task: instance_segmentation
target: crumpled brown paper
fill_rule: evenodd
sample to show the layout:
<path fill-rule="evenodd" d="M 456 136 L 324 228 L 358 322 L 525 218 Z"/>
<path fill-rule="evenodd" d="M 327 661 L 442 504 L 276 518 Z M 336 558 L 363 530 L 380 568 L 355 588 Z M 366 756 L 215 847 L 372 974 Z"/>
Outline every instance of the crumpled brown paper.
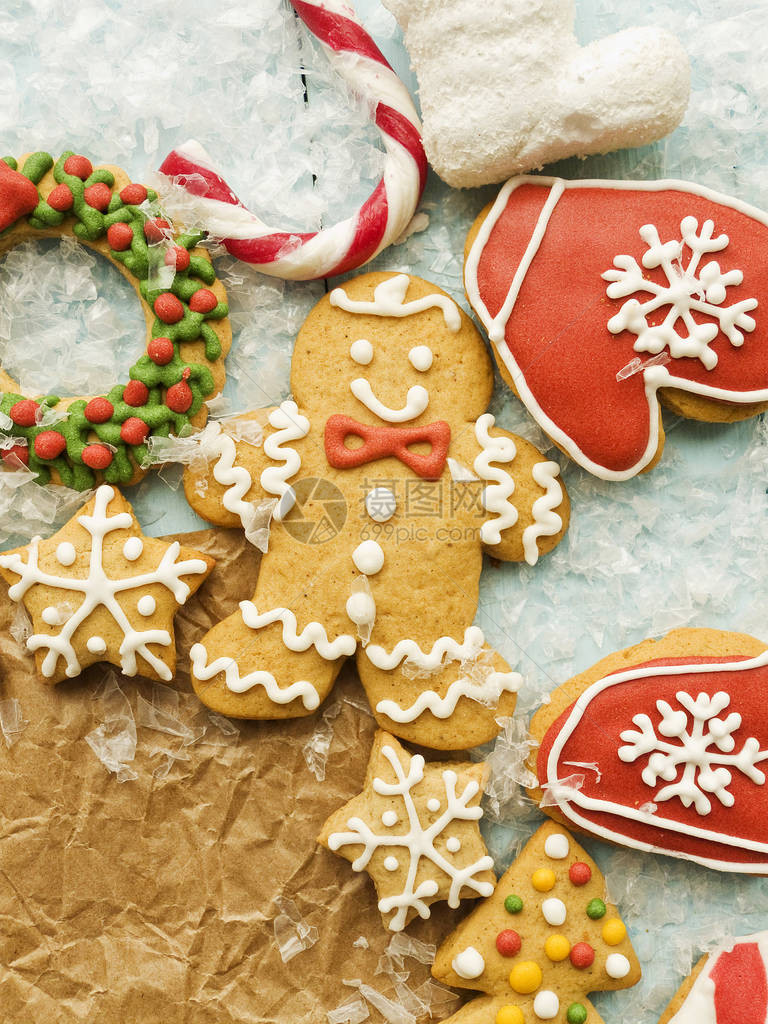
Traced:
<path fill-rule="evenodd" d="M 181 542 L 212 554 L 218 561 L 212 576 L 175 619 L 180 664 L 173 686 L 180 691 L 179 717 L 201 737 L 184 748 L 180 739 L 138 724 L 136 758 L 128 765 L 138 777 L 122 783 L 99 760 L 84 738 L 104 723 L 103 672 L 97 665 L 75 680 L 50 688 L 36 678 L 32 657 L 8 633 L 16 608 L 0 585 L 0 700 L 18 699 L 26 725 L 9 747 L 0 734 L 0 1020 L 5 1024 L 118 1024 L 256 1024 L 326 1024 L 326 1012 L 360 996 L 341 981 L 358 979 L 398 1004 L 392 974 L 374 972 L 392 936 L 382 925 L 371 880 L 317 845 L 314 839 L 327 816 L 362 787 L 374 725 L 353 669 L 344 670 L 325 706 L 309 718 L 280 722 L 235 722 L 240 735 L 223 734 L 191 692 L 185 651 L 212 625 L 252 592 L 260 554 L 235 531 L 207 531 L 186 535 Z M 317 928 L 317 941 L 283 964 L 275 938 L 275 917 L 290 929 L 291 907 L 295 903 L 303 930 Z M 426 942 L 440 942 L 472 904 L 456 911 L 437 904 L 430 919 L 410 924 L 407 934 Z M 309 770 L 302 750 L 337 701 L 323 728 L 332 735 L 323 783 Z M 139 696 L 152 702 L 152 683 L 116 677 L 136 716 Z M 406 958 L 409 988 L 417 989 L 428 979 L 428 966 Z M 438 990 L 432 1009 L 438 1019 L 458 1005 Z M 168 756 L 152 749 L 180 750 L 189 760 L 172 759 L 169 773 L 161 778 Z M 388 1019 L 368 1003 L 372 1023 Z"/>

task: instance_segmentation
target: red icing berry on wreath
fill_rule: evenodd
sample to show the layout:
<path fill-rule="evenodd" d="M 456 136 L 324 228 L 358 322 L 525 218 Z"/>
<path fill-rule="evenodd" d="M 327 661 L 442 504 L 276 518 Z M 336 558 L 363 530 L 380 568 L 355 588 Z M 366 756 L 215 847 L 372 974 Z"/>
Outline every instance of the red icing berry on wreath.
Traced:
<path fill-rule="evenodd" d="M 172 360 L 174 353 L 174 347 L 172 341 L 166 337 L 158 337 L 151 340 L 147 347 L 147 353 L 150 359 L 157 365 L 162 366 L 166 365 Z"/>
<path fill-rule="evenodd" d="M 0 450 L 0 456 L 5 463 L 12 467 L 16 465 L 16 458 L 25 465 L 28 465 L 29 459 L 29 453 L 27 445 L 14 445 L 7 449 Z"/>
<path fill-rule="evenodd" d="M 30 399 L 23 399 L 15 403 L 11 407 L 9 413 L 10 417 L 17 426 L 24 427 L 30 427 L 36 424 L 39 407 L 38 403 Z"/>
<path fill-rule="evenodd" d="M 104 183 L 97 183 L 84 189 L 84 198 L 86 203 L 93 208 L 103 212 L 107 210 L 112 197 L 112 192 L 108 185 Z"/>
<path fill-rule="evenodd" d="M 166 394 L 166 404 L 173 412 L 180 413 L 186 413 L 191 406 L 193 401 L 193 394 L 187 382 L 191 372 L 190 368 L 186 367 L 183 372 L 182 380 L 170 387 Z"/>
<path fill-rule="evenodd" d="M 146 240 L 151 244 L 160 242 L 164 238 L 168 237 L 170 233 L 170 226 L 168 221 L 160 218 L 148 218 L 144 224 L 144 232 Z"/>
<path fill-rule="evenodd" d="M 139 445 L 143 443 L 148 435 L 150 428 L 144 421 L 137 417 L 130 417 L 122 424 L 120 434 L 121 439 L 128 444 L 133 445 Z"/>
<path fill-rule="evenodd" d="M 139 380 L 130 380 L 123 390 L 123 401 L 127 404 L 133 407 L 137 407 L 145 405 L 149 397 L 149 390 L 147 386 Z"/>
<path fill-rule="evenodd" d="M 181 246 L 175 246 L 166 252 L 164 257 L 164 261 L 166 265 L 175 267 L 176 271 L 182 272 L 189 268 L 190 262 L 190 256 L 188 250 Z"/>
<path fill-rule="evenodd" d="M 591 945 L 585 942 L 578 942 L 572 948 L 570 954 L 570 959 L 573 966 L 579 970 L 584 970 L 588 968 L 593 964 L 595 957 L 595 952 Z"/>
<path fill-rule="evenodd" d="M 37 189 L 33 182 L 17 171 L 13 170 L 4 160 L 0 160 L 0 232 L 24 216 L 32 212 L 37 205 L 39 198 Z"/>
<path fill-rule="evenodd" d="M 64 184 L 59 184 L 52 189 L 47 198 L 48 205 L 53 209 L 59 212 L 66 212 L 72 208 L 74 201 L 73 195 L 68 185 Z"/>
<path fill-rule="evenodd" d="M 588 883 L 593 875 L 590 868 L 586 863 L 580 862 L 576 862 L 569 868 L 569 876 L 571 883 L 577 886 L 582 886 Z"/>
<path fill-rule="evenodd" d="M 130 225 L 119 222 L 110 226 L 107 231 L 107 239 L 108 243 L 113 250 L 119 252 L 125 251 L 130 248 L 133 238 L 133 230 Z"/>
<path fill-rule="evenodd" d="M 97 397 L 90 400 L 86 405 L 84 411 L 85 418 L 91 423 L 98 424 L 108 421 L 112 416 L 114 412 L 113 404 L 106 397 Z"/>
<path fill-rule="evenodd" d="M 72 155 L 66 159 L 63 169 L 66 173 L 79 178 L 84 181 L 93 173 L 93 167 L 91 162 L 87 157 L 80 155 Z"/>
<path fill-rule="evenodd" d="M 518 933 L 512 929 L 504 929 L 496 936 L 496 947 L 498 952 L 505 957 L 511 957 L 517 955 L 521 948 L 521 939 Z"/>
<path fill-rule="evenodd" d="M 163 323 L 170 324 L 175 324 L 183 318 L 184 314 L 184 309 L 180 300 L 170 292 L 166 292 L 157 297 L 154 303 L 154 312 Z"/>
<path fill-rule="evenodd" d="M 119 195 L 124 204 L 129 205 L 139 205 L 147 199 L 147 191 L 146 187 L 140 184 L 129 184 L 122 189 Z"/>
<path fill-rule="evenodd" d="M 113 459 L 113 453 L 103 444 L 94 443 L 85 447 L 82 453 L 82 460 L 85 465 L 94 470 L 104 470 L 110 465 Z"/>
<path fill-rule="evenodd" d="M 48 460 L 56 458 L 63 452 L 66 447 L 65 437 L 56 431 L 50 430 L 41 432 L 35 439 L 34 444 L 35 453 L 39 458 Z"/>
<path fill-rule="evenodd" d="M 210 289 L 201 288 L 190 297 L 189 304 L 190 310 L 197 313 L 207 313 L 212 311 L 218 303 L 216 295 Z"/>

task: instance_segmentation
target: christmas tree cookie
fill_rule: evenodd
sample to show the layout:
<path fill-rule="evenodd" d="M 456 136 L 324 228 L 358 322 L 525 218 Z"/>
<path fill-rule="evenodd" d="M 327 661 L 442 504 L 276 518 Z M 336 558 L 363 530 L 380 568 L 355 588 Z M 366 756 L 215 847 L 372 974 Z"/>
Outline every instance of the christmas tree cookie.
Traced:
<path fill-rule="evenodd" d="M 495 880 L 492 858 L 488 855 L 477 824 L 482 815 L 480 801 L 489 773 L 485 764 L 427 763 L 420 754 L 410 755 L 391 734 L 379 730 L 374 741 L 363 792 L 334 813 L 325 824 L 317 841 L 352 862 L 354 871 L 367 870 L 376 885 L 381 913 L 391 931 L 400 931 L 415 915 L 428 919 L 430 904 L 446 899 L 450 907 L 458 907 L 460 898 L 491 895 Z"/>
<path fill-rule="evenodd" d="M 499 882 L 493 895 L 469 915 L 438 949 L 432 972 L 439 981 L 458 987 L 481 990 L 487 994 L 468 1003 L 444 1024 L 536 1024 L 540 1021 L 552 1021 L 558 1024 L 601 1024 L 602 1019 L 586 997 L 589 992 L 627 988 L 637 983 L 642 971 L 616 907 L 608 902 L 603 876 L 595 863 L 561 826 L 551 822 L 541 826 Z"/>

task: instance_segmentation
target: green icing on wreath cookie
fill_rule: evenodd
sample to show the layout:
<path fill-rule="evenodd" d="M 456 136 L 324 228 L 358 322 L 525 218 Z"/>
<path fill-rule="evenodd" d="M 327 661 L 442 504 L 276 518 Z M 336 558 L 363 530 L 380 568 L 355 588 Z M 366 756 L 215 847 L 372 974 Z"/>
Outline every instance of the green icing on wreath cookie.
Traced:
<path fill-rule="evenodd" d="M 207 321 L 225 319 L 229 308 L 210 288 L 217 280 L 210 261 L 191 252 L 205 233 L 189 232 L 176 235 L 157 207 L 157 194 L 143 185 L 128 183 L 118 190 L 111 169 L 93 167 L 88 157 L 67 151 L 56 162 L 48 153 L 36 152 L 26 157 L 20 169 L 14 157 L 0 158 L 0 254 L 25 237 L 70 231 L 84 244 L 102 243 L 99 247 L 106 257 L 124 267 L 154 317 L 145 353 L 131 367 L 127 384 L 116 384 L 106 395 L 72 401 L 57 417 L 58 395 L 32 399 L 8 390 L 0 392 L 0 457 L 13 464 L 15 456 L 31 469 L 40 483 L 48 483 L 54 470 L 63 484 L 82 491 L 93 486 L 97 475 L 111 483 L 126 483 L 135 477 L 147 453 L 147 439 L 152 436 L 182 435 L 215 389 L 212 367 L 223 355 L 220 337 Z M 180 354 L 180 344 L 202 341 L 206 362 L 187 362 Z M 52 171 L 55 184 L 43 197 L 38 185 Z M 174 267 L 172 283 L 164 288 L 159 281 Z"/>

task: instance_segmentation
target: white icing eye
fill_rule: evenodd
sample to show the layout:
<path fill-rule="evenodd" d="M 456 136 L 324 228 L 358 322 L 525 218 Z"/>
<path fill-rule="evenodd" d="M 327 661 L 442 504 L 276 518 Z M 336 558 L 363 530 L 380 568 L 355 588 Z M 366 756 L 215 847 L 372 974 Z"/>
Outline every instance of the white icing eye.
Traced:
<path fill-rule="evenodd" d="M 420 345 L 412 348 L 409 352 L 408 356 L 409 360 L 415 369 L 421 372 L 426 372 L 432 365 L 434 356 L 432 351 L 427 345 Z"/>
<path fill-rule="evenodd" d="M 105 652 L 107 648 L 105 640 L 100 636 L 95 635 L 89 638 L 86 643 L 86 646 L 89 652 L 96 654 L 101 654 Z"/>
<path fill-rule="evenodd" d="M 396 857 L 392 856 L 387 856 L 384 861 L 384 866 L 386 870 L 392 872 L 398 869 L 398 862 Z"/>
<path fill-rule="evenodd" d="M 56 557 L 59 563 L 63 566 L 69 566 L 74 563 L 76 556 L 76 552 L 73 544 L 69 542 L 61 542 L 56 549 Z"/>
<path fill-rule="evenodd" d="M 145 594 L 139 600 L 137 604 L 137 609 L 141 615 L 147 617 L 152 615 L 156 609 L 156 601 L 151 595 Z"/>
<path fill-rule="evenodd" d="M 385 826 L 390 827 L 394 826 L 397 821 L 397 813 L 393 810 L 386 810 L 382 815 L 382 822 Z"/>
<path fill-rule="evenodd" d="M 143 543 L 140 537 L 130 537 L 125 543 L 123 547 L 123 554 L 126 559 L 130 561 L 135 561 L 140 557 L 143 551 Z"/>
<path fill-rule="evenodd" d="M 358 339 L 351 344 L 349 352 L 351 358 L 360 365 L 368 365 L 372 362 L 373 356 L 373 347 L 369 340 L 363 339 Z"/>

